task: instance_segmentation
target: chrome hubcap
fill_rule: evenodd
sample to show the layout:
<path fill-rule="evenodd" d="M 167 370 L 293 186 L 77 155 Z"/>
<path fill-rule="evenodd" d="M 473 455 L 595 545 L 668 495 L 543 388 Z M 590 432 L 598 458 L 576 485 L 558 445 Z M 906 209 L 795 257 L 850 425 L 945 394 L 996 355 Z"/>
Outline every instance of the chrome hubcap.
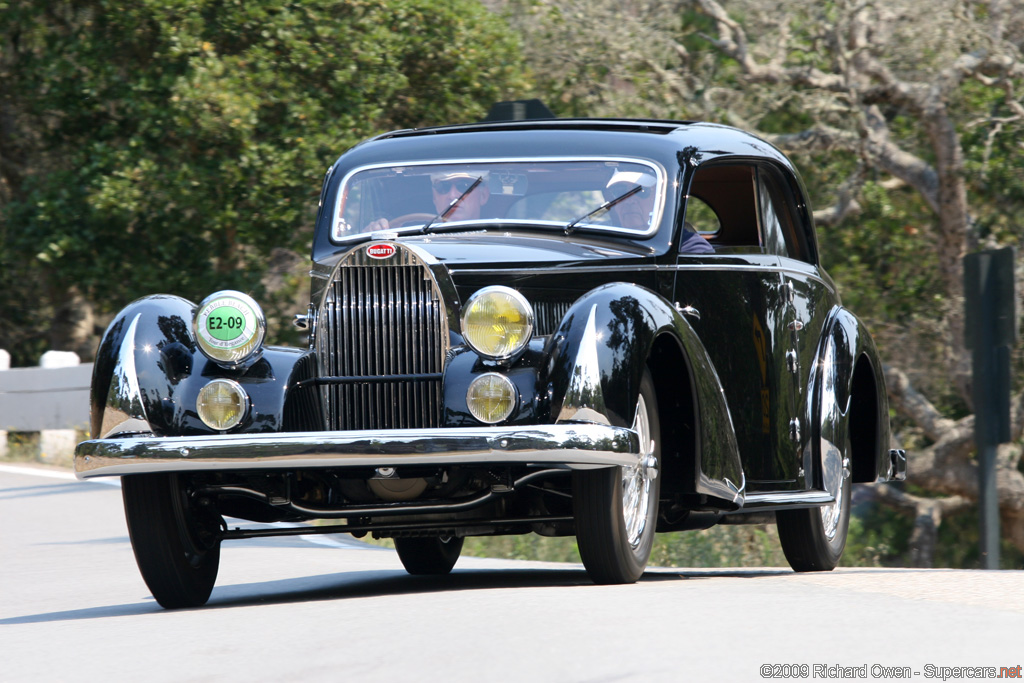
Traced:
<path fill-rule="evenodd" d="M 843 505 L 845 488 L 850 485 L 848 481 L 851 475 L 850 462 L 849 458 L 845 456 L 834 445 L 830 445 L 828 455 L 823 458 L 823 477 L 826 490 L 835 497 L 835 501 L 831 504 L 820 508 L 825 536 L 831 541 L 835 539 L 843 513 Z"/>
<path fill-rule="evenodd" d="M 622 469 L 622 504 L 627 541 L 633 549 L 639 546 L 648 522 L 648 513 L 651 503 L 651 489 L 653 480 L 658 476 L 657 460 L 654 455 L 655 444 L 651 436 L 650 424 L 645 401 L 642 395 L 639 397 L 632 428 L 637 434 L 642 448 L 635 464 Z"/>

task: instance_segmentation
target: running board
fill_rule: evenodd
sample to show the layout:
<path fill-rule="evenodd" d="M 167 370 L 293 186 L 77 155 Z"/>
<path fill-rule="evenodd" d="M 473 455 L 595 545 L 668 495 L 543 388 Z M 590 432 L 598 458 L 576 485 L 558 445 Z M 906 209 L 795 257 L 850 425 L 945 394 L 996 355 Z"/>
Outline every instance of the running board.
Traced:
<path fill-rule="evenodd" d="M 754 493 L 747 493 L 742 508 L 729 514 L 742 514 L 751 512 L 784 509 L 792 509 L 815 508 L 831 504 L 835 502 L 834 496 L 826 491 L 811 490 L 805 491 Z"/>

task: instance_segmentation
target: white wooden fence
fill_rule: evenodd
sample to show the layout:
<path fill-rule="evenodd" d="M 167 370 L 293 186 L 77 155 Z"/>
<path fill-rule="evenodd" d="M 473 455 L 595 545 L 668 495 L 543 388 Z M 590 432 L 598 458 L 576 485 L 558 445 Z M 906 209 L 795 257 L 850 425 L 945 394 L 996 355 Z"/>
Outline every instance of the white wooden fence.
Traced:
<path fill-rule="evenodd" d="M 10 353 L 0 349 L 0 458 L 8 456 L 8 434 L 20 432 L 39 432 L 39 460 L 51 463 L 66 463 L 73 452 L 79 431 L 88 431 L 89 417 L 89 390 L 93 364 L 80 364 L 79 356 L 70 352 L 51 351 L 42 355 L 39 367 L 10 369 Z"/>

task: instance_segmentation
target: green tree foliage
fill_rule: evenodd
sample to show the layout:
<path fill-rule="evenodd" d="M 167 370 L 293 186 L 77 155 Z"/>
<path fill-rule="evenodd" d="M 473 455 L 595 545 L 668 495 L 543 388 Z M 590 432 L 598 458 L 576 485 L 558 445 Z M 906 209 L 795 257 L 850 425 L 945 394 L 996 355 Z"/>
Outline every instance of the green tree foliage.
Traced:
<path fill-rule="evenodd" d="M 229 0 L 92 0 L 87 2 L 0 0 L 0 170 L 0 228 L 2 232 L 0 348 L 10 348 L 17 363 L 33 363 L 47 340 L 52 319 L 72 290 L 102 311 L 111 312 L 144 293 L 170 292 L 194 299 L 223 286 L 255 291 L 273 248 L 306 251 L 323 171 L 342 151 L 366 137 L 388 129 L 478 120 L 492 102 L 513 96 L 524 88 L 517 43 L 502 22 L 475 1 Z"/>

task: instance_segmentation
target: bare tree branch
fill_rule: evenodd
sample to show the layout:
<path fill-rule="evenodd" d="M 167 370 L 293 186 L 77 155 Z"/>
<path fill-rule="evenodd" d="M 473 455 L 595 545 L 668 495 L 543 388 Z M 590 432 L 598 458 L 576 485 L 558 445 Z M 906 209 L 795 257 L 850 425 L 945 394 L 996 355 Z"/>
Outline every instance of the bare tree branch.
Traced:
<path fill-rule="evenodd" d="M 945 417 L 921 394 L 915 390 L 906 374 L 899 369 L 885 365 L 884 370 L 887 391 L 891 402 L 901 414 L 908 416 L 919 426 L 923 429 L 927 437 L 934 441 L 938 441 L 950 432 L 956 423 L 952 420 Z"/>
<path fill-rule="evenodd" d="M 716 22 L 718 37 L 700 34 L 718 49 L 739 62 L 748 78 L 752 81 L 766 83 L 789 83 L 838 92 L 846 91 L 846 83 L 842 76 L 826 73 L 814 67 L 784 67 L 778 63 L 761 64 L 751 56 L 745 31 L 740 25 L 729 17 L 727 12 L 715 0 L 695 0 L 698 9 Z"/>
<path fill-rule="evenodd" d="M 934 552 L 937 544 L 937 532 L 945 514 L 958 511 L 970 505 L 973 501 L 961 496 L 953 496 L 945 498 L 926 498 L 915 496 L 886 485 L 870 486 L 875 499 L 882 503 L 898 509 L 909 511 L 915 516 L 914 528 L 909 540 L 911 564 L 916 567 L 933 567 Z"/>

